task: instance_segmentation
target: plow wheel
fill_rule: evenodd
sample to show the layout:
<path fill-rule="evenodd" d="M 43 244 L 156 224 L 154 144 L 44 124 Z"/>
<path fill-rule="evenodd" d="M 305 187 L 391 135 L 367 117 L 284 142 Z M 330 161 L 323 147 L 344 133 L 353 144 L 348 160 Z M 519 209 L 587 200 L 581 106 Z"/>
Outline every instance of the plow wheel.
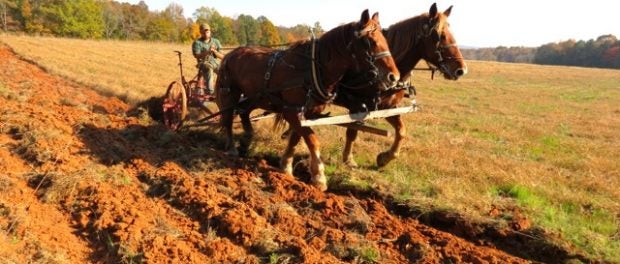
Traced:
<path fill-rule="evenodd" d="M 182 125 L 187 115 L 188 111 L 188 104 L 187 95 L 185 90 L 183 86 L 177 81 L 173 81 L 168 87 L 164 98 L 163 105 L 163 117 L 164 125 L 169 129 L 174 130 L 178 130 Z"/>

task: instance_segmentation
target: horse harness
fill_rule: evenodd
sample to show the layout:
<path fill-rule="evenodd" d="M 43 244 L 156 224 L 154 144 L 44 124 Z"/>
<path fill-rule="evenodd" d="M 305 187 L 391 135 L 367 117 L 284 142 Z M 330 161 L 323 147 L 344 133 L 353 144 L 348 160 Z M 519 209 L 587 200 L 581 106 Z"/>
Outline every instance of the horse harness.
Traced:
<path fill-rule="evenodd" d="M 311 71 L 303 77 L 303 80 L 297 79 L 292 80 L 274 89 L 270 88 L 271 77 L 276 64 L 281 60 L 284 55 L 284 51 L 279 50 L 271 53 L 267 63 L 267 67 L 264 76 L 264 83 L 265 89 L 253 97 L 242 100 L 248 102 L 241 111 L 246 111 L 251 109 L 257 101 L 264 97 L 268 97 L 270 101 L 283 106 L 283 110 L 292 110 L 302 114 L 312 105 L 312 101 L 317 101 L 321 104 L 325 104 L 333 102 L 337 96 L 337 92 L 330 92 L 325 89 L 320 81 L 322 79 L 320 67 L 318 60 L 318 52 L 316 48 L 319 41 L 318 39 L 311 39 L 311 47 L 310 56 L 303 54 L 304 57 L 309 57 L 311 64 Z M 306 88 L 308 101 L 303 105 L 294 105 L 288 104 L 276 94 L 285 90 L 298 87 L 300 83 Z M 378 70 L 374 63 L 375 60 L 391 55 L 389 51 L 385 51 L 373 55 L 369 53 L 369 64 L 373 68 L 369 71 L 373 74 L 378 75 Z M 291 65 L 292 69 L 295 66 Z"/>

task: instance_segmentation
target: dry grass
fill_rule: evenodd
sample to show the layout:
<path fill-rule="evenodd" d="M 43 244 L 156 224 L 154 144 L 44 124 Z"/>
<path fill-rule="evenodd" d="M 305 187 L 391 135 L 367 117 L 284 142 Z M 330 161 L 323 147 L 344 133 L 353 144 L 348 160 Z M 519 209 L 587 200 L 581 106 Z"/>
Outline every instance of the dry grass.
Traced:
<path fill-rule="evenodd" d="M 385 168 L 377 169 L 373 165 L 377 154 L 387 149 L 392 139 L 362 133 L 355 146 L 356 160 L 362 167 L 353 171 L 342 167 L 340 154 L 344 140 L 344 129 L 337 127 L 320 127 L 316 129 L 322 140 L 322 152 L 330 177 L 341 178 L 360 186 L 380 187 L 392 191 L 394 196 L 423 208 L 446 208 L 459 211 L 476 218 L 486 218 L 492 206 L 509 208 L 517 205 L 539 226 L 560 234 L 593 256 L 620 263 L 620 230 L 620 161 L 620 71 L 612 70 L 470 61 L 469 74 L 456 83 L 438 78 L 432 82 L 427 72 L 415 72 L 414 80 L 418 90 L 418 102 L 423 106 L 420 112 L 405 116 L 408 138 L 398 159 Z M 185 50 L 186 76 L 194 74 L 193 61 L 189 56 L 189 45 L 138 42 L 92 41 L 0 35 L 0 41 L 9 45 L 21 56 L 35 61 L 51 72 L 91 85 L 95 89 L 136 102 L 154 95 L 162 95 L 168 83 L 178 77 L 177 57 L 172 50 Z M 252 149 L 253 153 L 265 156 L 278 156 L 285 144 L 272 129 L 268 120 L 257 123 L 257 141 Z M 387 127 L 383 121 L 376 121 L 377 126 Z M 298 150 L 303 155 L 305 147 L 299 145 Z"/>
<path fill-rule="evenodd" d="M 177 50 L 183 52 L 184 74 L 189 80 L 196 74 L 195 61 L 191 54 L 190 45 L 145 42 L 84 40 L 47 37 L 32 37 L 3 34 L 0 40 L 9 46 L 18 54 L 28 60 L 35 62 L 49 72 L 58 75 L 63 76 L 83 84 L 89 85 L 105 94 L 117 96 L 131 103 L 139 102 L 146 96 L 160 96 L 169 83 L 180 78 L 177 55 L 172 51 Z"/>

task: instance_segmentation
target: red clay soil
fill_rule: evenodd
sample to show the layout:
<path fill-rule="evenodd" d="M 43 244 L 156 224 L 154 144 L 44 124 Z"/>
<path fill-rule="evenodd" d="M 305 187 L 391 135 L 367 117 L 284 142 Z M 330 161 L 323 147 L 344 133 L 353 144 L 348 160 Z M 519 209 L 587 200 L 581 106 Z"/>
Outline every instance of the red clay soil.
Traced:
<path fill-rule="evenodd" d="M 199 134 L 181 134 L 171 133 L 142 115 L 128 116 L 129 106 L 118 99 L 102 96 L 83 86 L 49 74 L 37 66 L 22 60 L 5 46 L 0 46 L 0 256 L 1 263 L 107 263 L 130 262 L 167 263 L 496 263 L 554 262 L 572 258 L 563 251 L 548 245 L 544 248 L 527 246 L 531 241 L 511 231 L 529 228 L 529 221 L 523 219 L 511 230 L 498 230 L 465 221 L 457 216 L 434 212 L 419 218 L 412 217 L 412 209 L 396 205 L 383 195 L 349 191 L 321 192 L 294 177 L 281 174 L 264 160 L 227 158 L 218 151 L 218 143 Z"/>

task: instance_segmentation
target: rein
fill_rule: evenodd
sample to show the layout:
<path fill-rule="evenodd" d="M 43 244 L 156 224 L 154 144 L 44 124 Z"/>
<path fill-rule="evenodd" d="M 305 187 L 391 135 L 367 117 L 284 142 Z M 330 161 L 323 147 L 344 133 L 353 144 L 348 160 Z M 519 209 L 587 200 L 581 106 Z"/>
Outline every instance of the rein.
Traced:
<path fill-rule="evenodd" d="M 313 86 L 312 86 L 316 92 L 318 92 L 319 98 L 325 102 L 327 102 L 331 101 L 335 98 L 336 94 L 334 93 L 330 93 L 322 88 L 318 77 L 320 73 L 319 73 L 317 68 L 316 51 L 316 46 L 318 42 L 318 40 L 313 38 L 311 41 L 312 41 L 311 52 L 311 73 Z"/>

